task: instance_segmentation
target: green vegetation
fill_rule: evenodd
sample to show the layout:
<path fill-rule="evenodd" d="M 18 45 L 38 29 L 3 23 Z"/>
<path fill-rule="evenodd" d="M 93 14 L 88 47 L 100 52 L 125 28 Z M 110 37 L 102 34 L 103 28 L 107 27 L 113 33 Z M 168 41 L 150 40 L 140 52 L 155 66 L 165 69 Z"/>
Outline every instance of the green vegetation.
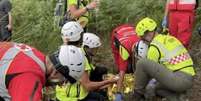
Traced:
<path fill-rule="evenodd" d="M 49 53 L 55 50 L 61 43 L 60 32 L 57 28 L 55 31 L 53 22 L 54 16 L 54 9 L 56 0 L 12 0 L 13 7 L 12 11 L 14 27 L 13 36 L 13 41 L 27 43 L 34 46 L 43 52 Z M 101 48 L 101 52 L 103 52 L 99 54 L 100 59 L 106 56 L 110 58 L 103 61 L 111 64 L 112 58 L 110 51 L 102 51 L 103 50 L 109 49 L 110 33 L 114 27 L 120 24 L 124 23 L 128 23 L 135 24 L 142 18 L 148 16 L 153 18 L 157 21 L 159 25 L 163 17 L 164 13 L 165 0 L 100 0 L 101 4 L 99 6 L 99 10 L 93 11 L 90 24 L 88 30 L 91 32 L 97 33 L 102 38 L 104 47 Z M 200 46 L 195 44 L 200 43 L 200 37 L 196 37 L 199 35 L 195 31 L 192 42 L 193 46 L 192 48 L 198 50 Z M 196 15 L 197 21 L 196 20 L 195 30 L 197 27 L 201 19 L 201 6 L 197 11 L 197 17 Z"/>
<path fill-rule="evenodd" d="M 55 0 L 12 0 L 12 7 L 13 5 L 12 13 L 14 21 L 13 22 L 14 24 L 13 41 L 18 42 L 26 43 L 36 47 L 37 48 L 43 52 L 48 53 L 53 51 L 61 44 L 61 40 L 59 36 L 60 33 L 57 29 L 56 31 L 54 30 L 53 21 L 54 16 L 53 15 L 55 3 Z"/>
<path fill-rule="evenodd" d="M 165 0 L 100 0 L 101 2 L 100 6 L 98 11 L 93 11 L 91 19 L 89 26 L 88 31 L 96 33 L 100 36 L 103 42 L 103 45 L 99 51 L 98 56 L 95 61 L 99 63 L 103 64 L 109 68 L 113 68 L 114 67 L 112 55 L 110 49 L 110 33 L 114 27 L 120 24 L 127 23 L 135 24 L 142 18 L 148 16 L 156 20 L 159 25 L 163 17 L 164 13 Z M 12 10 L 14 28 L 13 33 L 13 41 L 18 42 L 26 43 L 35 47 L 43 52 L 48 53 L 55 51 L 61 43 L 60 33 L 59 29 L 55 29 L 53 21 L 54 17 L 54 8 L 57 0 L 12 0 L 13 9 Z M 201 46 L 200 41 L 201 43 L 201 37 L 197 34 L 196 30 L 198 26 L 201 26 L 201 4 L 197 11 L 196 22 L 192 39 L 191 48 L 191 54 L 194 60 L 196 67 L 201 67 Z M 197 95 L 200 91 L 199 92 L 200 86 L 200 74 L 198 73 L 196 77 L 197 77 L 195 86 L 192 90 L 189 95 L 194 99 L 199 99 Z M 197 72 L 201 69 L 197 68 Z M 197 101 L 199 100 L 192 100 Z M 112 70 L 114 69 L 109 69 Z"/>

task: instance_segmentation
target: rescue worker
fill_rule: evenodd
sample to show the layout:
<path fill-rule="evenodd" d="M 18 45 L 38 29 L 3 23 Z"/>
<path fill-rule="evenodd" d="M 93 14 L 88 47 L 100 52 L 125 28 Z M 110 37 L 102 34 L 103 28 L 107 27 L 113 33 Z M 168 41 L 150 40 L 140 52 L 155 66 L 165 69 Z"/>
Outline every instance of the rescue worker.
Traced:
<path fill-rule="evenodd" d="M 95 9 L 97 6 L 97 0 L 92 0 L 92 2 L 89 2 L 89 0 L 67 0 L 68 4 L 67 2 L 68 6 L 67 13 L 67 20 L 74 20 L 80 23 L 83 28 L 85 28 L 88 23 L 89 17 L 88 19 L 89 15 L 89 11 Z"/>
<path fill-rule="evenodd" d="M 81 35 L 83 31 L 84 31 L 82 27 L 79 23 L 74 21 L 69 21 L 71 22 L 67 22 L 66 25 L 65 23 L 61 30 L 61 37 L 64 45 L 70 45 L 68 44 L 72 45 L 79 46 L 80 42 L 81 44 L 81 40 L 80 40 L 82 35 Z"/>
<path fill-rule="evenodd" d="M 12 24 L 12 19 L 11 12 L 12 6 L 10 0 L 0 0 L 0 41 L 9 41 L 11 40 Z"/>
<path fill-rule="evenodd" d="M 61 31 L 61 36 L 63 43 L 63 45 L 71 45 L 79 47 L 82 45 L 80 45 L 81 41 L 81 38 L 83 30 L 82 26 L 77 22 L 75 21 L 71 21 L 66 23 L 65 23 L 62 28 Z M 48 87 L 44 88 L 44 95 L 43 100 L 47 101 L 51 100 L 49 101 L 55 101 L 57 98 L 55 97 L 59 96 L 58 98 L 61 99 L 62 99 L 63 94 L 65 99 L 66 95 L 66 83 L 64 82 L 62 83 L 61 83 L 57 85 L 53 84 L 55 85 L 46 86 Z M 57 82 L 57 80 L 55 80 L 53 81 Z"/>
<path fill-rule="evenodd" d="M 164 18 L 162 22 L 162 26 L 164 27 L 168 27 L 169 29 L 170 34 L 175 37 L 179 39 L 186 48 L 188 48 L 190 41 L 193 30 L 193 27 L 195 18 L 196 0 L 167 0 L 165 11 L 165 14 Z"/>
<path fill-rule="evenodd" d="M 60 88 L 61 87 L 57 86 L 57 99 L 60 101 L 92 101 L 104 101 L 104 97 L 98 93 L 94 92 L 96 90 L 100 90 L 106 87 L 110 84 L 114 83 L 118 80 L 116 78 L 112 78 L 107 80 L 101 81 L 94 81 L 90 80 L 90 77 L 93 71 L 97 69 L 94 68 L 96 68 L 92 63 L 92 58 L 96 53 L 98 47 L 102 45 L 101 44 L 99 37 L 92 33 L 84 33 L 83 37 L 82 50 L 85 56 L 85 71 L 80 80 L 81 81 L 74 84 L 67 84 L 66 87 Z M 96 76 L 98 75 L 97 73 Z M 103 67 L 102 69 L 104 69 Z M 63 90 L 64 89 L 66 90 Z"/>
<path fill-rule="evenodd" d="M 3 101 L 40 101 L 42 97 L 42 87 L 46 85 L 45 84 L 52 80 L 57 79 L 62 82 L 67 80 L 71 83 L 75 83 L 78 79 L 79 80 L 84 70 L 83 66 L 84 64 L 84 57 L 80 49 L 74 46 L 61 46 L 59 53 L 55 53 L 50 55 L 51 56 L 46 56 L 42 53 L 36 49 L 27 45 L 19 43 L 7 42 L 0 42 L 0 81 L 1 79 L 0 86 L 0 97 L 1 101 L 4 99 Z"/>
<path fill-rule="evenodd" d="M 140 101 L 142 100 L 145 93 L 144 90 L 148 83 L 151 79 L 155 79 L 157 81 L 152 83 L 155 84 L 155 91 L 162 96 L 167 98 L 168 100 L 169 101 L 184 101 L 179 98 L 179 94 L 180 94 L 191 88 L 193 83 L 193 77 L 195 73 L 193 66 L 193 62 L 187 50 L 186 49 L 179 40 L 172 36 L 159 34 L 156 32 L 157 24 L 153 19 L 146 17 L 139 22 L 136 27 L 136 31 L 137 35 L 141 37 L 141 38 L 145 43 L 149 45 L 149 47 L 147 55 L 147 59 L 142 59 L 137 62 L 135 74 L 136 76 L 136 81 L 134 93 L 134 101 Z"/>
<path fill-rule="evenodd" d="M 114 56 L 115 64 L 118 69 L 119 74 L 118 74 L 120 78 L 119 79 L 117 83 L 117 94 L 115 94 L 116 101 L 122 101 L 123 95 L 122 97 L 123 87 L 123 82 L 124 76 L 126 72 L 130 73 L 133 72 L 132 67 L 132 54 L 133 50 L 132 50 L 135 45 L 135 44 L 139 39 L 136 34 L 133 26 L 128 24 L 124 24 L 115 28 L 112 32 L 111 41 L 111 45 L 113 56 Z"/>

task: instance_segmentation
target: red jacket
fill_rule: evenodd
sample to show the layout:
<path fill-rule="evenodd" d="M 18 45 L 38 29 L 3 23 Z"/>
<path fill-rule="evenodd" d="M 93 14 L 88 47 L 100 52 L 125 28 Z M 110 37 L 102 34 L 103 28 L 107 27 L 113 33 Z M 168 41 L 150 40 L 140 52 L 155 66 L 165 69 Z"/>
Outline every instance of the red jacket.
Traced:
<path fill-rule="evenodd" d="M 7 42 L 3 42 L 1 43 L 0 44 L 0 61 L 2 61 L 2 58 L 9 49 L 13 47 L 16 47 L 21 50 L 13 59 L 10 65 L 7 70 L 6 75 L 6 80 L 5 80 L 8 92 L 11 97 L 11 100 L 14 101 L 30 101 L 30 99 L 34 99 L 31 101 L 40 101 L 42 96 L 42 88 L 45 83 L 45 71 L 41 68 L 39 64 L 35 62 L 32 58 L 26 55 L 23 51 L 27 49 L 28 50 L 32 50 L 32 51 L 37 58 L 45 64 L 45 55 L 44 55 L 39 51 L 32 47 L 22 44 L 13 45 L 16 43 Z M 1 70 L 1 66 L 0 68 Z"/>
<path fill-rule="evenodd" d="M 111 40 L 112 42 L 111 41 L 111 46 L 113 54 L 115 61 L 116 66 L 118 67 L 119 71 L 126 71 L 128 67 L 128 66 L 131 62 L 131 58 L 130 57 L 126 60 L 123 60 L 121 56 L 120 57 L 120 53 L 119 50 L 115 44 L 116 44 L 115 42 L 115 38 L 119 41 L 120 45 L 127 49 L 127 50 L 131 57 L 132 53 L 132 48 L 139 39 L 139 36 L 138 38 L 135 32 L 135 28 L 132 25 L 126 24 L 123 25 L 121 25 L 115 28 L 112 32 Z"/>
<path fill-rule="evenodd" d="M 194 10 L 196 6 L 196 0 L 170 0 L 169 4 L 168 5 L 169 10 L 181 10 L 185 11 L 185 10 L 189 11 L 190 10 Z"/>

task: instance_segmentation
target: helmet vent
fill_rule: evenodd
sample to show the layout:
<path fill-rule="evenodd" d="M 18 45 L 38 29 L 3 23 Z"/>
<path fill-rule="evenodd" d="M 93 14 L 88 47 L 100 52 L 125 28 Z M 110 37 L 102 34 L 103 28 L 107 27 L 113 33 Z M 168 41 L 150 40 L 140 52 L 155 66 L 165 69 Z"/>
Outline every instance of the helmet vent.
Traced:
<path fill-rule="evenodd" d="M 73 32 L 71 32 L 70 35 L 71 37 L 73 34 Z"/>
<path fill-rule="evenodd" d="M 83 65 L 81 64 L 83 63 L 79 63 L 79 64 L 76 65 L 78 66 Z"/>
<path fill-rule="evenodd" d="M 71 50 L 69 51 L 75 54 L 75 51 L 73 50 Z"/>

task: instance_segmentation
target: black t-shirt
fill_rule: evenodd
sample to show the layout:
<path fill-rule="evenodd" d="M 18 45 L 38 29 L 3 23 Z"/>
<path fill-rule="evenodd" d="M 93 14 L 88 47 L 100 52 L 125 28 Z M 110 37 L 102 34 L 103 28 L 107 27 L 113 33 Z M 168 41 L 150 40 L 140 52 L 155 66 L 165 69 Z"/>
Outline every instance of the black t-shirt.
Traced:
<path fill-rule="evenodd" d="M 10 12 L 12 8 L 11 2 L 8 0 L 0 0 L 0 23 L 5 22 L 3 23 L 8 23 L 8 12 Z"/>

